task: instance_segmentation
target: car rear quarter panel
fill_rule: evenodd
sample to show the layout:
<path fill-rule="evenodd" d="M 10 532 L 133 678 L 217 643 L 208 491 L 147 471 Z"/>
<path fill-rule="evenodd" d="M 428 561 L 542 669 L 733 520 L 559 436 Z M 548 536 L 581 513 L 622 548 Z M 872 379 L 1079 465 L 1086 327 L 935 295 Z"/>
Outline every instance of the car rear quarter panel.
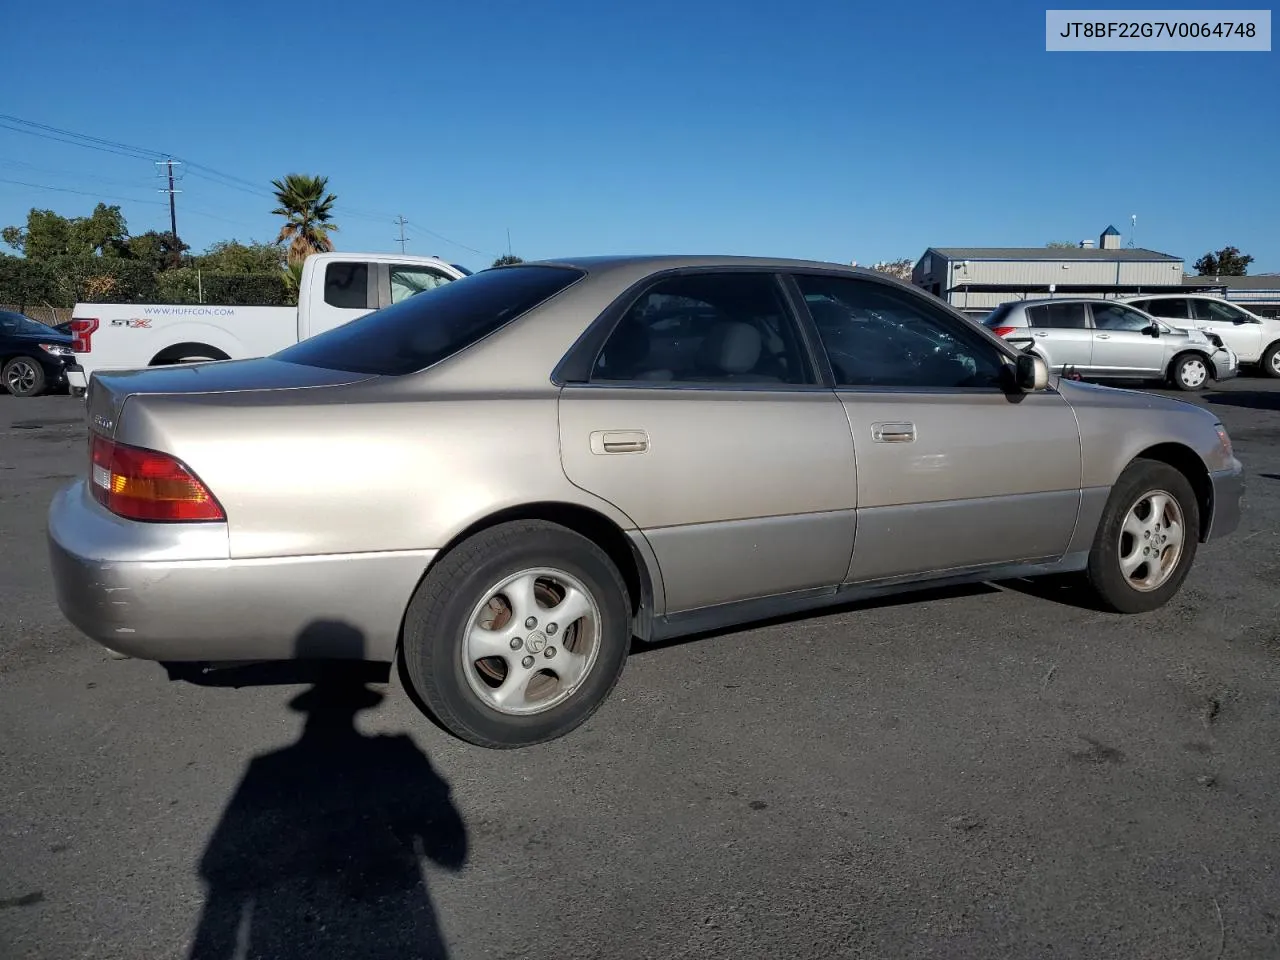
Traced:
<path fill-rule="evenodd" d="M 260 394 L 132 397 L 125 405 L 117 439 L 166 451 L 180 458 L 204 481 L 227 512 L 232 559 L 440 548 L 468 527 L 500 510 L 541 502 L 571 503 L 595 509 L 626 530 L 635 526 L 615 508 L 570 484 L 560 468 L 556 390 L 549 385 L 541 390 L 493 395 L 435 395 L 432 399 L 380 398 L 358 386 L 311 391 L 305 402 Z"/>

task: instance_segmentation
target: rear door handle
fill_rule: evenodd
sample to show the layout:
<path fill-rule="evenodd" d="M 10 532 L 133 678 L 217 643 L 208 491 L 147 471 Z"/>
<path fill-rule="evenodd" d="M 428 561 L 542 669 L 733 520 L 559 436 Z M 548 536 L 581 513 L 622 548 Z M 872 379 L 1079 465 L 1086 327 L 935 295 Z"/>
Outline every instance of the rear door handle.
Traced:
<path fill-rule="evenodd" d="M 593 431 L 590 435 L 590 447 L 593 454 L 600 455 L 634 453 L 645 453 L 649 446 L 649 439 L 645 430 L 611 430 L 609 431 Z"/>
<path fill-rule="evenodd" d="M 1110 334 L 1100 333 L 1095 335 L 1097 339 L 1110 339 Z"/>
<path fill-rule="evenodd" d="M 909 422 L 881 422 L 872 424 L 872 437 L 874 441 L 890 443 L 895 442 L 913 442 L 916 438 L 916 429 L 914 424 Z"/>
<path fill-rule="evenodd" d="M 1043 338 L 1048 336 L 1047 331 L 1038 331 L 1033 335 Z"/>

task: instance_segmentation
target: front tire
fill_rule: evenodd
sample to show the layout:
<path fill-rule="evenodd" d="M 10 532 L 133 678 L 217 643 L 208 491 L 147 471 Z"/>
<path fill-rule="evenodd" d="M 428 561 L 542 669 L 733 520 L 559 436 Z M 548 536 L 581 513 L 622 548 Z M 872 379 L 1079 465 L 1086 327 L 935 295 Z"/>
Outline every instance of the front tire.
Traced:
<path fill-rule="evenodd" d="M 0 376 L 11 395 L 18 397 L 34 397 L 44 392 L 46 380 L 43 368 L 40 363 L 30 357 L 20 356 L 11 359 L 5 364 Z"/>
<path fill-rule="evenodd" d="M 455 737 L 480 746 L 499 749 L 523 747 L 562 737 L 586 721 L 605 701 L 621 675 L 631 641 L 628 593 L 617 569 L 605 552 L 585 537 L 558 525 L 541 521 L 517 521 L 488 528 L 446 553 L 424 578 L 408 607 L 403 634 L 404 663 L 411 686 L 436 722 Z"/>
<path fill-rule="evenodd" d="M 1211 378 L 1212 368 L 1209 361 L 1199 354 L 1190 353 L 1179 356 L 1175 359 L 1171 367 L 1171 379 L 1174 385 L 1182 391 L 1191 392 L 1202 390 Z"/>
<path fill-rule="evenodd" d="M 1180 588 L 1191 568 L 1198 544 L 1200 525 L 1199 506 L 1190 483 L 1181 472 L 1162 462 L 1142 459 L 1134 461 L 1121 475 L 1111 493 L 1091 549 L 1085 578 L 1099 603 L 1113 612 L 1129 614 L 1148 612 L 1166 604 Z"/>
<path fill-rule="evenodd" d="M 1264 352 L 1261 358 L 1260 365 L 1264 375 L 1274 378 L 1280 378 L 1280 340 L 1269 346 Z"/>

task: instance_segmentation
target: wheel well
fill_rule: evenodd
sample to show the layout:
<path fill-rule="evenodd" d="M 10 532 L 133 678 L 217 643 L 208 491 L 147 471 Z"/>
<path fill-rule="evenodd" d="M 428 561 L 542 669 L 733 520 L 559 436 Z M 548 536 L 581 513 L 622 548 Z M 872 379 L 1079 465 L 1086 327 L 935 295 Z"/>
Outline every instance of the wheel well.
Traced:
<path fill-rule="evenodd" d="M 541 520 L 563 526 L 589 539 L 605 552 L 618 569 L 626 585 L 637 635 L 644 639 L 648 637 L 653 605 L 653 589 L 648 569 L 628 536 L 614 522 L 591 508 L 560 502 L 537 502 L 496 512 L 469 526 L 453 538 L 440 552 L 441 556 L 478 532 L 502 523 L 519 520 Z"/>
<path fill-rule="evenodd" d="M 1191 448 L 1175 443 L 1164 443 L 1149 448 L 1139 453 L 1135 459 L 1147 459 L 1162 462 L 1176 469 L 1188 479 L 1196 496 L 1200 517 L 1198 536 L 1202 539 L 1204 532 L 1208 530 L 1213 507 L 1213 491 L 1212 482 L 1207 468 L 1201 458 Z"/>
<path fill-rule="evenodd" d="M 188 342 L 171 345 L 158 353 L 150 362 L 150 366 L 173 364 L 181 361 L 189 357 L 206 357 L 211 360 L 225 361 L 230 359 L 229 355 L 219 349 L 203 343 Z"/>
<path fill-rule="evenodd" d="M 1171 378 L 1180 361 L 1189 355 L 1194 355 L 1198 356 L 1205 362 L 1209 369 L 1211 377 L 1215 379 L 1217 375 L 1216 366 L 1209 354 L 1202 350 L 1194 348 L 1188 348 L 1181 351 L 1174 356 L 1170 362 L 1167 373 Z"/>

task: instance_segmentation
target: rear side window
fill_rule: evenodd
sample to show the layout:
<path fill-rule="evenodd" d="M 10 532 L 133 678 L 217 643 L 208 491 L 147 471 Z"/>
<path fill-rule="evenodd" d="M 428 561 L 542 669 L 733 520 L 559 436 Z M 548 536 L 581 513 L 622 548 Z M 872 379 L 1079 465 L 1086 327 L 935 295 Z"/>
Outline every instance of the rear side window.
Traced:
<path fill-rule="evenodd" d="M 585 274 L 570 268 L 529 265 L 485 271 L 445 284 L 426 295 L 414 296 L 303 341 L 273 355 L 278 360 L 342 371 L 380 375 L 403 375 L 426 368 L 466 348 L 568 287 Z"/>
<path fill-rule="evenodd" d="M 324 301 L 332 307 L 363 309 L 368 308 L 368 278 L 369 264 L 360 262 L 330 262 L 325 268 Z"/>
<path fill-rule="evenodd" d="M 1032 326 L 1039 328 L 1064 329 L 1083 329 L 1088 327 L 1086 304 L 1081 303 L 1062 303 L 1037 306 L 1026 308 Z"/>
<path fill-rule="evenodd" d="M 1154 316 L 1168 319 L 1183 320 L 1188 319 L 1187 302 L 1186 298 L 1176 297 L 1178 298 L 1156 299 L 1149 302 L 1147 312 Z"/>

